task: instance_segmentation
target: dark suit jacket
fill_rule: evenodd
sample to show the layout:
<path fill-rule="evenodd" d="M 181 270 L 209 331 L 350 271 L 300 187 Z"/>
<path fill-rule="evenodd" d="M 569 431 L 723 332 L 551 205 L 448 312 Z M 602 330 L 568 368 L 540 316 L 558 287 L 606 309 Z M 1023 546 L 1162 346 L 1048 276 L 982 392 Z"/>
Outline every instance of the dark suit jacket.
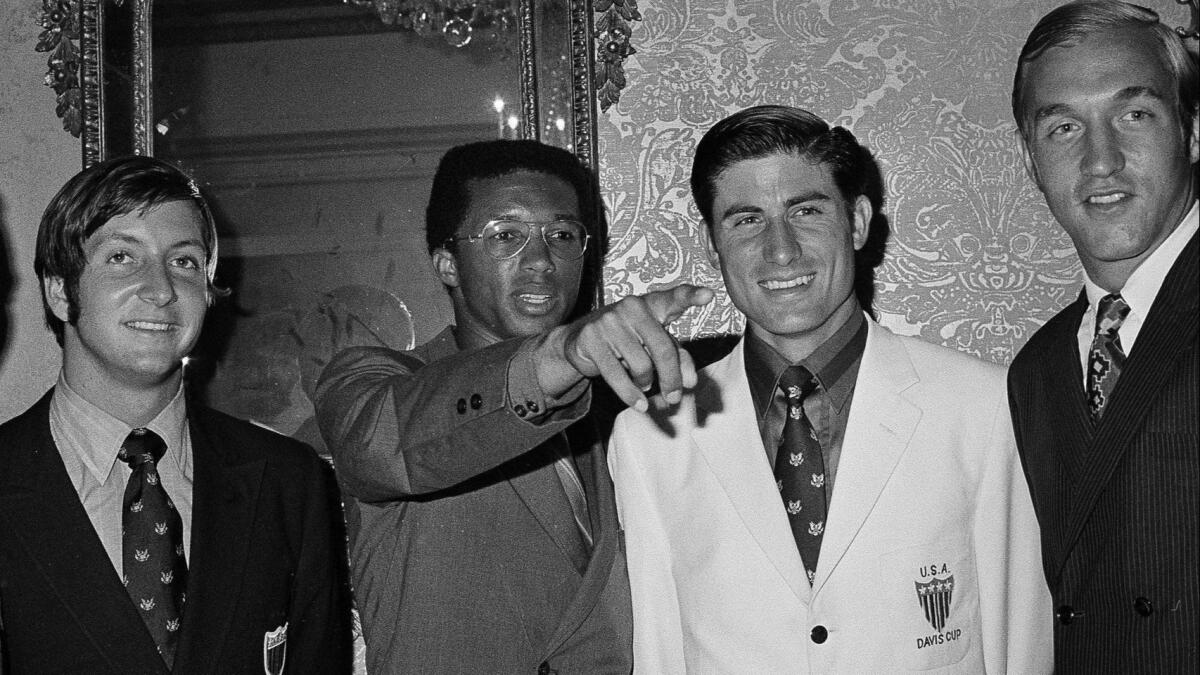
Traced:
<path fill-rule="evenodd" d="M 194 462 L 192 536 L 186 603 L 173 673 L 263 673 L 264 634 L 287 623 L 287 673 L 341 673 L 350 671 L 351 641 L 349 600 L 344 571 L 344 537 L 329 469 L 306 445 L 192 403 L 188 410 Z M 5 673 L 167 673 L 167 669 L 103 547 L 73 487 L 51 435 L 48 417 L 50 393 L 27 411 L 0 427 L 0 608 L 4 630 Z"/>
<path fill-rule="evenodd" d="M 543 425 L 530 424 L 505 403 L 508 363 L 523 341 L 508 341 L 479 350 L 459 353 L 449 329 L 413 353 L 379 348 L 354 348 L 340 353 L 325 369 L 316 393 L 319 420 L 347 498 L 355 591 L 364 626 L 369 673 L 628 673 L 631 668 L 631 614 L 627 573 L 600 431 L 588 411 L 587 395 Z M 589 558 L 577 558 L 578 529 L 544 442 L 566 429 L 587 495 L 595 545 Z"/>
<path fill-rule="evenodd" d="M 1087 304 L 1084 296 L 1049 321 L 1018 354 L 1009 372 L 1009 396 L 1017 439 L 1042 531 L 1044 569 L 1058 610 L 1055 624 L 1056 670 L 1062 673 L 1200 673 L 1200 637 L 1200 482 L 1198 314 L 1197 238 L 1193 236 L 1170 271 L 1144 323 L 1099 425 L 1092 426 L 1087 409 L 1076 334 Z"/>

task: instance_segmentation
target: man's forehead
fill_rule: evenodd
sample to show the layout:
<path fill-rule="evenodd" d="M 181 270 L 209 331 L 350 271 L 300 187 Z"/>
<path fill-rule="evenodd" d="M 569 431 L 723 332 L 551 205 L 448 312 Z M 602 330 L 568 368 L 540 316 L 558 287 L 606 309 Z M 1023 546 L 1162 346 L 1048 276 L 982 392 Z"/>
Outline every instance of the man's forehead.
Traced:
<path fill-rule="evenodd" d="M 205 247 L 205 224 L 198 208 L 187 200 L 177 200 L 150 206 L 136 208 L 126 213 L 113 216 L 85 238 L 84 243 L 85 248 L 93 248 L 108 242 L 119 242 L 143 245 L 154 244 L 173 248 L 191 246 Z"/>

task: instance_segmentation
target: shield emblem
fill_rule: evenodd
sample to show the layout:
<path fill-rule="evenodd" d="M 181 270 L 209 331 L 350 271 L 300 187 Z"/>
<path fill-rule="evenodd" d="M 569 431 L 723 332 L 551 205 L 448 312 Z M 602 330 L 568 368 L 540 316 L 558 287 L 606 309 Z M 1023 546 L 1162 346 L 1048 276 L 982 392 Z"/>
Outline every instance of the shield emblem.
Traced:
<path fill-rule="evenodd" d="M 951 575 L 943 580 L 935 578 L 926 583 L 914 582 L 918 599 L 925 613 L 926 618 L 934 629 L 940 632 L 944 629 L 946 622 L 949 617 L 955 578 Z"/>
<path fill-rule="evenodd" d="M 264 674 L 269 675 L 283 675 L 286 660 L 287 622 L 276 629 L 264 634 L 263 647 L 263 656 Z"/>

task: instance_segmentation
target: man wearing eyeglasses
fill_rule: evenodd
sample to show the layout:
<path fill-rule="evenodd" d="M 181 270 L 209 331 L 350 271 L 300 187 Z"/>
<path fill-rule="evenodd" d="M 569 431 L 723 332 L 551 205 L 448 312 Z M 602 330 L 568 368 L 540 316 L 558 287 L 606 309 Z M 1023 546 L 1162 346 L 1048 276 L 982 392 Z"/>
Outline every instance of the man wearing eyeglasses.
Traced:
<path fill-rule="evenodd" d="M 444 155 L 435 176 L 426 219 L 427 242 L 435 272 L 450 293 L 456 324 L 411 352 L 359 347 L 342 352 L 324 370 L 316 392 L 318 418 L 346 494 L 355 587 L 363 622 L 369 672 L 628 673 L 632 668 L 629 586 L 603 444 L 614 411 L 593 379 L 600 378 L 621 401 L 638 409 L 678 403 L 683 388 L 695 385 L 695 366 L 662 328 L 689 307 L 710 301 L 711 290 L 688 286 L 623 300 L 564 325 L 579 300 L 591 227 L 599 219 L 592 176 L 569 152 L 529 141 L 493 141 L 456 147 Z"/>

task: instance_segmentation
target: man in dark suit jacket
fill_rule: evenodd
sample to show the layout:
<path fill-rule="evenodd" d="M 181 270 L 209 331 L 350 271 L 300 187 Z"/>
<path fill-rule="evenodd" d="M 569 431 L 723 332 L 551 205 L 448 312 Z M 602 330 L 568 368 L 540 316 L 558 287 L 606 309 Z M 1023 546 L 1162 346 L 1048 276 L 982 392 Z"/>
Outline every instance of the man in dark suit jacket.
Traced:
<path fill-rule="evenodd" d="M 1144 8 L 1107 0 L 1066 5 L 1051 12 L 1033 30 L 1021 55 L 1014 86 L 1013 111 L 1022 133 L 1027 167 L 1057 220 L 1073 241 L 1085 272 L 1085 287 L 1078 300 L 1049 321 L 1018 354 L 1009 373 L 1009 393 L 1016 434 L 1042 530 L 1044 569 L 1056 604 L 1056 669 L 1063 673 L 1200 672 L 1200 574 L 1200 482 L 1198 317 L 1196 164 L 1200 156 L 1200 123 L 1197 116 L 1198 69 L 1177 35 Z"/>
<path fill-rule="evenodd" d="M 40 223 L 35 264 L 48 322 L 64 351 L 57 385 L 30 409 L 0 427 L 0 608 L 4 673 L 338 673 L 350 670 L 351 633 L 341 520 L 330 470 L 309 447 L 186 400 L 181 364 L 198 336 L 215 289 L 216 231 L 209 209 L 193 183 L 174 167 L 152 158 L 132 157 L 101 162 L 72 178 L 54 198 Z"/>
<path fill-rule="evenodd" d="M 449 291 L 457 323 L 412 352 L 356 347 L 338 354 L 322 373 L 316 392 L 317 416 L 348 499 L 355 592 L 363 619 L 368 671 L 382 673 L 628 673 L 631 669 L 631 618 L 628 579 L 603 446 L 606 423 L 589 377 L 601 377 L 625 403 L 647 409 L 646 390 L 657 376 L 663 401 L 678 402 L 682 386 L 694 384 L 694 367 L 661 327 L 691 305 L 709 301 L 712 292 L 687 286 L 617 303 L 563 326 L 578 298 L 588 239 L 598 216 L 592 177 L 571 153 L 530 141 L 494 141 L 455 147 L 444 156 L 436 173 L 427 213 L 427 241 L 435 272 Z"/>

